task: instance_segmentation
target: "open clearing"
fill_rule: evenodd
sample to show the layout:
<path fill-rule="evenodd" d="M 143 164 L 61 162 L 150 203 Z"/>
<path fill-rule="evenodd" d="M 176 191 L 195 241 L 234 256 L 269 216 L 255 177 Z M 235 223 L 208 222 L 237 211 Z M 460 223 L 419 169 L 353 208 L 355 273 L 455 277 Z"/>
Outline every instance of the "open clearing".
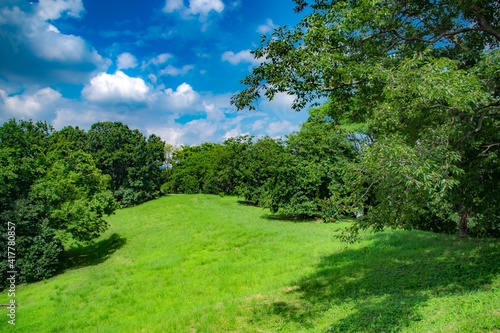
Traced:
<path fill-rule="evenodd" d="M 17 310 L 16 327 L 7 324 L 8 317 L 3 313 L 0 332 L 100 332 L 420 332 L 500 332 L 500 244 L 498 240 L 460 239 L 426 232 L 391 231 L 367 236 L 360 244 L 346 246 L 335 238 L 336 232 L 347 224 L 326 224 L 313 221 L 292 221 L 271 216 L 265 210 L 247 205 L 235 198 L 204 195 L 172 195 L 134 207 L 120 210 L 108 219 L 111 228 L 93 246 L 68 252 L 69 267 L 64 273 L 43 282 L 19 286 L 16 292 Z M 9 302 L 5 290 L 1 295 L 0 303 Z"/>

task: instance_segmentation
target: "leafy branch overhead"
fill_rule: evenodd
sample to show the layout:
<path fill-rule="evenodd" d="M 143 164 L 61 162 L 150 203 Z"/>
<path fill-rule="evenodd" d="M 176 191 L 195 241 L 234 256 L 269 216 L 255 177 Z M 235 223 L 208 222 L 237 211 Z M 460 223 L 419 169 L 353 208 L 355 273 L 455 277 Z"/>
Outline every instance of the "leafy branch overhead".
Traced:
<path fill-rule="evenodd" d="M 287 93 L 294 96 L 293 110 L 298 111 L 311 104 L 328 98 L 330 107 L 329 114 L 338 124 L 363 123 L 367 126 L 364 134 L 375 140 L 375 144 L 366 148 L 357 171 L 362 177 L 353 176 L 351 184 L 363 187 L 351 193 L 366 193 L 365 186 L 369 186 L 368 196 L 373 199 L 364 202 L 369 213 L 355 224 L 353 231 L 373 226 L 377 229 L 392 226 L 412 228 L 423 214 L 456 221 L 460 236 L 466 235 L 469 227 L 500 230 L 498 193 L 500 174 L 498 153 L 500 145 L 500 6 L 498 1 L 472 0 L 403 1 L 306 1 L 296 0 L 296 11 L 305 13 L 298 26 L 277 28 L 270 38 L 263 37 L 259 48 L 253 51 L 255 57 L 266 60 L 241 82 L 247 87 L 230 101 L 239 109 L 254 108 L 261 98 L 272 99 L 278 93 Z M 348 202 L 359 204 L 363 200 L 353 197 Z"/>

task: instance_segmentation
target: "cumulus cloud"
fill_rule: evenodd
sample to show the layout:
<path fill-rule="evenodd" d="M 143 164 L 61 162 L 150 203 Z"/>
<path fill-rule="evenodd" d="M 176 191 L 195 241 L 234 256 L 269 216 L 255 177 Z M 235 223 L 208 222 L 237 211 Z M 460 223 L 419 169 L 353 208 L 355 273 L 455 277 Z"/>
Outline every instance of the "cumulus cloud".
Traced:
<path fill-rule="evenodd" d="M 124 52 L 117 57 L 117 68 L 120 69 L 134 68 L 137 67 L 137 60 L 135 56 L 128 52 Z"/>
<path fill-rule="evenodd" d="M 233 65 L 237 65 L 243 63 L 248 63 L 252 65 L 256 66 L 262 63 L 264 61 L 261 59 L 255 59 L 254 55 L 250 52 L 252 51 L 248 49 L 247 50 L 243 50 L 236 53 L 229 51 L 224 52 L 221 57 L 222 61 L 224 61 L 228 62 Z"/>
<path fill-rule="evenodd" d="M 95 64 L 99 64 L 103 61 L 102 57 L 93 49 L 89 47 L 81 37 L 77 36 L 60 34 L 55 28 L 54 26 L 48 26 L 47 31 L 34 38 L 31 44 L 33 52 L 37 57 L 48 61 L 69 64 L 74 64 L 88 62 Z"/>
<path fill-rule="evenodd" d="M 61 17 L 65 13 L 69 16 L 78 18 L 83 13 L 84 9 L 83 5 L 81 0 L 39 0 L 38 5 L 36 11 L 36 15 L 40 17 L 43 21 L 50 20 L 55 20 Z"/>
<path fill-rule="evenodd" d="M 296 97 L 295 95 L 290 94 L 283 92 L 275 94 L 274 98 L 270 103 L 275 106 L 282 109 L 291 109 L 291 106 Z"/>
<path fill-rule="evenodd" d="M 121 71 L 119 70 L 114 74 L 101 73 L 91 79 L 90 83 L 83 88 L 82 92 L 82 96 L 86 99 L 94 102 L 113 103 L 117 101 L 144 102 L 146 101 L 148 95 L 149 89 L 142 78 L 130 77 Z"/>
<path fill-rule="evenodd" d="M 245 116 L 237 119 L 227 117 L 224 113 L 222 117 L 218 116 L 212 119 L 208 113 L 207 118 L 195 119 L 183 124 L 175 122 L 168 122 L 160 126 L 152 126 L 147 128 L 147 134 L 158 134 L 162 139 L 168 143 L 176 145 L 197 145 L 203 142 L 220 142 L 229 138 L 249 134 L 246 124 L 244 122 Z M 216 105 L 212 111 L 219 112 Z M 245 130 L 241 129 L 245 126 Z"/>
<path fill-rule="evenodd" d="M 60 82 L 70 78 L 72 82 L 81 82 L 86 79 L 89 74 L 98 69 L 104 69 L 109 65 L 109 61 L 101 56 L 92 46 L 79 36 L 61 33 L 57 27 L 57 20 L 66 17 L 80 17 L 84 11 L 82 0 L 42 0 L 30 4 L 26 2 L 16 1 L 12 3 L 17 5 L 6 6 L 0 10 L 0 23 L 2 27 L 2 35 L 7 38 L 0 38 L 0 56 L 9 66 L 0 67 L 0 73 L 11 79 L 27 81 L 35 81 L 42 85 L 48 84 L 48 82 Z"/>
<path fill-rule="evenodd" d="M 183 83 L 177 87 L 175 91 L 173 89 L 169 88 L 163 91 L 163 94 L 160 99 L 160 103 L 166 103 L 164 107 L 176 111 L 187 110 L 195 106 L 195 105 L 199 100 L 199 95 L 192 87 L 192 86 L 186 83 Z"/>
<path fill-rule="evenodd" d="M 266 34 L 272 31 L 278 27 L 273 23 L 274 22 L 270 19 L 267 19 L 265 24 L 259 25 L 256 31 L 262 34 Z"/>
<path fill-rule="evenodd" d="M 0 109 L 2 114 L 17 118 L 28 119 L 37 119 L 43 114 L 50 111 L 51 108 L 63 99 L 61 94 L 51 88 L 47 87 L 39 90 L 31 94 L 26 93 L 24 94 L 9 96 L 4 90 L 0 89 Z M 7 119 L 1 119 L 5 121 Z"/>

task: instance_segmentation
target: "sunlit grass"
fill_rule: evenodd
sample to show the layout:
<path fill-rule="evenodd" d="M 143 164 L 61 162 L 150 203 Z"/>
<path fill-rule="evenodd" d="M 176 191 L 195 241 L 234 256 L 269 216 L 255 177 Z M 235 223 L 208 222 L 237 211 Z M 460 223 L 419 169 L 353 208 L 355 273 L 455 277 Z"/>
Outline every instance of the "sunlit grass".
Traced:
<path fill-rule="evenodd" d="M 270 219 L 267 212 L 259 208 L 238 204 L 237 198 L 199 195 L 175 195 L 119 211 L 109 219 L 111 227 L 95 245 L 83 250 L 73 250 L 68 253 L 69 268 L 62 274 L 46 281 L 18 287 L 16 328 L 7 324 L 7 315 L 0 324 L 0 332 L 401 332 L 498 332 L 500 328 L 500 244 L 496 241 L 461 240 L 451 237 L 421 232 L 392 231 L 368 236 L 362 243 L 347 247 L 334 238 L 335 232 L 344 225 Z M 4 291 L 0 301 L 4 304 L 8 298 Z"/>

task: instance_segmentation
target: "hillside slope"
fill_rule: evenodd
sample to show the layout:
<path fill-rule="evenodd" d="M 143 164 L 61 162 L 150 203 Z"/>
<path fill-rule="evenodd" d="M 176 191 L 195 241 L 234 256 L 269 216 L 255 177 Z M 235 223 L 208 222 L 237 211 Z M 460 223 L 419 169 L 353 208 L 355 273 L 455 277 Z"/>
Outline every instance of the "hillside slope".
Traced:
<path fill-rule="evenodd" d="M 131 208 L 121 210 L 107 220 L 112 226 L 95 245 L 69 252 L 67 260 L 71 263 L 64 273 L 43 282 L 17 287 L 16 300 L 19 304 L 15 328 L 7 324 L 8 317 L 2 315 L 4 322 L 0 322 L 0 332 L 299 332 L 500 332 L 500 245 L 498 241 L 464 240 L 429 233 L 393 231 L 367 236 L 362 243 L 350 246 L 338 242 L 333 236 L 344 224 L 325 224 L 312 221 L 290 221 L 269 215 L 262 209 L 246 205 L 235 198 L 203 195 L 172 195 Z M 5 304 L 9 299 L 3 291 L 0 301 Z"/>

